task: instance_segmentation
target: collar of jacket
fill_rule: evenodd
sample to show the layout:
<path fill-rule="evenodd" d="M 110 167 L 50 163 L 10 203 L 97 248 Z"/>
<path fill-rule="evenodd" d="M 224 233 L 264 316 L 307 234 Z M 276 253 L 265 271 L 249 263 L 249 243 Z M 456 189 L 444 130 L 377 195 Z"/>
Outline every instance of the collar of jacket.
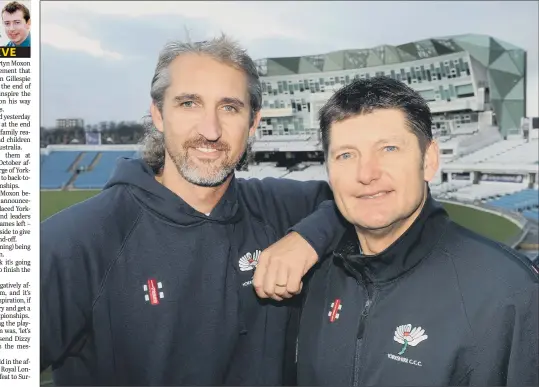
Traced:
<path fill-rule="evenodd" d="M 335 259 L 343 264 L 345 270 L 360 280 L 367 280 L 374 283 L 391 281 L 403 275 L 417 265 L 429 254 L 443 233 L 443 231 L 449 220 L 447 213 L 440 204 L 432 198 L 429 192 L 424 205 L 418 217 L 407 231 L 391 245 L 379 254 L 368 256 L 362 254 L 355 229 L 351 224 L 347 229 L 333 254 Z"/>

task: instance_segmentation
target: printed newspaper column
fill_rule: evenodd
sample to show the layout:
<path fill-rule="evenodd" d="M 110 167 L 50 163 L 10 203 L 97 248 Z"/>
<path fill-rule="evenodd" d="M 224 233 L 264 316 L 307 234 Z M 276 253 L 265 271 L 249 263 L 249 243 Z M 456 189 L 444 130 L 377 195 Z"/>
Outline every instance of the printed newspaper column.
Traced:
<path fill-rule="evenodd" d="M 39 219 L 35 218 L 35 209 L 39 204 L 39 193 L 36 189 L 35 177 L 39 167 L 37 153 L 39 139 L 36 128 L 31 130 L 31 121 L 38 123 L 38 117 L 33 116 L 32 74 L 38 67 L 32 68 L 29 58 L 4 58 L 0 59 L 0 385 L 36 385 L 39 368 L 38 358 L 34 355 L 38 348 L 39 315 L 35 301 L 39 287 L 35 279 L 39 271 L 38 244 L 34 242 L 39 225 Z"/>

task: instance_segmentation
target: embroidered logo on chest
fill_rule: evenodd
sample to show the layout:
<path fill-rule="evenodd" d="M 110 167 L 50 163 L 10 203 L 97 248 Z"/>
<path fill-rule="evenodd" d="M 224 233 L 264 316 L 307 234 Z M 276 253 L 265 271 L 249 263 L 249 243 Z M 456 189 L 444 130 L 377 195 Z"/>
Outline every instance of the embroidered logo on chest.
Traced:
<path fill-rule="evenodd" d="M 142 285 L 145 293 L 145 301 L 150 303 L 152 305 L 157 305 L 160 303 L 160 299 L 164 298 L 164 292 L 160 290 L 164 287 L 161 282 L 157 282 L 156 279 L 152 278 L 148 279 L 146 284 Z"/>
<path fill-rule="evenodd" d="M 239 269 L 243 272 L 251 271 L 255 269 L 258 263 L 259 257 L 261 253 L 261 250 L 257 250 L 252 254 L 249 252 L 247 253 L 239 259 Z M 245 287 L 252 285 L 252 277 L 250 280 L 242 283 L 242 286 Z"/>
<path fill-rule="evenodd" d="M 425 334 L 425 330 L 420 327 L 414 327 L 413 329 L 411 324 L 405 324 L 397 327 L 394 333 L 394 339 L 397 343 L 402 344 L 400 351 L 396 354 L 387 354 L 388 358 L 392 360 L 421 367 L 423 362 L 417 360 L 413 360 L 402 356 L 407 350 L 410 346 L 414 347 L 428 338 Z"/>
<path fill-rule="evenodd" d="M 250 271 L 256 268 L 261 251 L 260 250 L 256 250 L 252 255 L 250 252 L 247 253 L 239 259 L 239 267 L 241 271 Z"/>
<path fill-rule="evenodd" d="M 341 309 L 342 309 L 342 304 L 340 299 L 335 299 L 335 301 L 331 303 L 329 314 L 328 312 L 329 321 L 333 323 L 335 321 L 339 318 Z"/>

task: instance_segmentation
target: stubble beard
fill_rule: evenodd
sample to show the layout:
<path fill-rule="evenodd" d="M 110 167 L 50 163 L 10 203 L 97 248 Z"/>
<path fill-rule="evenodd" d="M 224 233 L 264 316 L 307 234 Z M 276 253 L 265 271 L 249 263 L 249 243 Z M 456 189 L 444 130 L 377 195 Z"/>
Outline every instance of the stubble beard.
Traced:
<path fill-rule="evenodd" d="M 224 143 L 213 143 L 203 139 L 198 139 L 194 141 L 187 141 L 179 151 L 174 152 L 165 140 L 166 151 L 173 162 L 179 174 L 187 181 L 192 184 L 202 187 L 217 187 L 223 184 L 233 172 L 241 159 L 241 156 L 236 160 L 231 160 L 229 154 L 230 147 Z M 224 154 L 224 158 L 216 160 L 193 160 L 193 156 L 189 157 L 189 150 L 199 146 L 210 148 L 215 148 L 221 150 Z"/>

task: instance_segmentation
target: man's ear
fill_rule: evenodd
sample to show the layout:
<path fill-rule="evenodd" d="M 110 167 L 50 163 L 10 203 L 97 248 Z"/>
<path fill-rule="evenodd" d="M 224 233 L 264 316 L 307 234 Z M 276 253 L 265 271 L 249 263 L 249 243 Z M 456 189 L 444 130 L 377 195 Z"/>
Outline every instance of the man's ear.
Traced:
<path fill-rule="evenodd" d="M 255 115 L 254 117 L 253 124 L 250 129 L 249 132 L 249 137 L 250 137 L 254 136 L 257 128 L 260 122 L 261 118 L 261 113 L 259 110 Z"/>
<path fill-rule="evenodd" d="M 423 163 L 424 176 L 424 180 L 428 182 L 432 180 L 436 174 L 438 170 L 439 166 L 439 147 L 437 141 L 432 140 L 426 149 L 424 158 Z"/>
<path fill-rule="evenodd" d="M 161 113 L 157 107 L 154 102 L 152 102 L 150 107 L 150 111 L 153 123 L 156 129 L 162 133 L 163 133 L 163 121 Z"/>

